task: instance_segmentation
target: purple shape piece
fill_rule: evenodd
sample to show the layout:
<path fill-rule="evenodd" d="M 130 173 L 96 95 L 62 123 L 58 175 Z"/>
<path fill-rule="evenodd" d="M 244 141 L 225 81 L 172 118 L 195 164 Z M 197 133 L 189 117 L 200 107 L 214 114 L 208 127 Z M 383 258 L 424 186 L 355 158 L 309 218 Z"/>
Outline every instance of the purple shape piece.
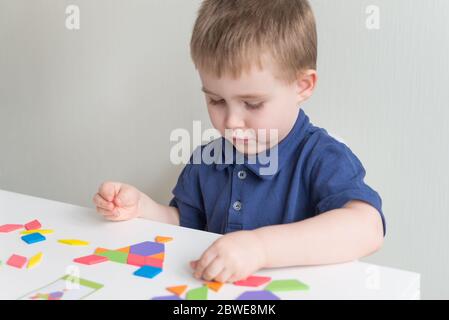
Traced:
<path fill-rule="evenodd" d="M 163 243 L 151 242 L 152 241 L 147 241 L 138 244 L 132 245 L 130 248 L 130 253 L 143 256 L 148 256 L 156 254 L 162 252 L 164 252 L 165 247 Z"/>
<path fill-rule="evenodd" d="M 280 300 L 280 298 L 271 292 L 269 291 L 263 290 L 259 290 L 261 291 L 247 291 L 243 293 L 238 297 L 237 296 L 236 300 Z"/>
<path fill-rule="evenodd" d="M 62 297 L 64 293 L 60 291 L 55 291 L 57 292 L 53 292 L 49 294 L 49 297 L 52 299 L 58 299 L 62 298 Z"/>
<path fill-rule="evenodd" d="M 161 296 L 153 297 L 152 300 L 185 300 L 176 295 L 168 295 L 166 296 Z"/>

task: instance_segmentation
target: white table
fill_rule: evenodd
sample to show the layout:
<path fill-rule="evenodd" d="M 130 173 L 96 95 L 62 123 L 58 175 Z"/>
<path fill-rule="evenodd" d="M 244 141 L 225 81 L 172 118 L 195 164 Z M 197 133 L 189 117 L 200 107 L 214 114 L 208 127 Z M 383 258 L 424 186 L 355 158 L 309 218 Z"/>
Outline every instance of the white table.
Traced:
<path fill-rule="evenodd" d="M 86 298 L 89 299 L 149 299 L 155 296 L 169 295 L 165 287 L 186 284 L 191 289 L 201 286 L 202 282 L 193 277 L 188 262 L 199 257 L 204 250 L 221 235 L 138 219 L 124 222 L 107 222 L 92 209 L 6 191 L 0 190 L 0 224 L 23 224 L 37 218 L 42 224 L 44 229 L 53 229 L 55 233 L 47 235 L 47 241 L 28 245 L 20 239 L 20 230 L 9 233 L 0 233 L 0 259 L 3 263 L 0 267 L 0 299 L 16 299 L 31 291 L 50 283 L 76 268 L 82 278 L 104 284 L 103 288 Z M 350 263 L 327 266 L 282 268 L 261 270 L 256 274 L 270 276 L 274 279 L 297 279 L 311 286 L 309 291 L 275 293 L 283 299 L 420 299 L 420 274 L 355 261 Z M 159 235 L 174 237 L 173 241 L 166 244 L 166 253 L 163 272 L 151 280 L 132 275 L 138 267 L 111 262 L 107 262 L 91 266 L 85 266 L 71 262 L 74 258 L 91 254 L 98 247 L 114 249 L 145 241 L 154 241 L 154 237 Z M 12 253 L 29 257 L 40 251 L 44 252 L 42 263 L 33 269 L 17 269 L 6 265 L 6 261 Z M 241 287 L 226 283 L 218 293 L 209 290 L 209 299 L 234 299 L 244 291 L 257 289 Z M 73 247 L 60 244 L 56 240 L 72 238 L 89 241 L 90 245 L 86 247 Z"/>

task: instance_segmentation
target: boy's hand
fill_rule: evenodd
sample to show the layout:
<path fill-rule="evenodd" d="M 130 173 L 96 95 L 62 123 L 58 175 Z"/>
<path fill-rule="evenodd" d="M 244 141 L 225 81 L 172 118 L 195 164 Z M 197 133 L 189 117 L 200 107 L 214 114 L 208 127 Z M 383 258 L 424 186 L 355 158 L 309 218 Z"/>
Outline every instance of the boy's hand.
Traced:
<path fill-rule="evenodd" d="M 141 195 L 140 191 L 134 187 L 129 185 L 117 182 L 105 182 L 100 187 L 98 193 L 94 195 L 93 201 L 96 206 L 97 212 L 103 215 L 107 219 L 113 221 L 119 221 L 128 220 L 137 217 L 139 214 L 139 203 Z"/>
<path fill-rule="evenodd" d="M 194 270 L 194 274 L 195 278 L 202 278 L 209 281 L 213 280 L 220 282 L 234 282 L 246 278 L 264 266 L 266 257 L 264 249 L 256 233 L 252 231 L 239 231 L 224 235 L 213 243 L 202 255 L 200 259 L 189 263 Z"/>

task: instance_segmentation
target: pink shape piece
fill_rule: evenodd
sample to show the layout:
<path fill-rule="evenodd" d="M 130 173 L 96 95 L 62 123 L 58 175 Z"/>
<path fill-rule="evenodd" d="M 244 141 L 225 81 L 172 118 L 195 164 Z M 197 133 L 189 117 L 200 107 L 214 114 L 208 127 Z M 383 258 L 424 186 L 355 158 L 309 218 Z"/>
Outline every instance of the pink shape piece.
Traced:
<path fill-rule="evenodd" d="M 17 224 L 7 224 L 0 226 L 0 233 L 6 233 L 14 231 L 18 229 L 24 228 L 23 227 L 23 225 Z"/>
<path fill-rule="evenodd" d="M 28 230 L 36 230 L 41 228 L 42 227 L 40 222 L 38 220 L 34 220 L 30 222 L 29 221 L 26 225 L 25 223 L 25 229 Z"/>
<path fill-rule="evenodd" d="M 101 263 L 109 260 L 107 259 L 109 258 L 105 257 L 96 255 L 87 255 L 89 256 L 85 256 L 78 258 L 74 259 L 73 261 L 81 264 L 90 265 Z"/>
<path fill-rule="evenodd" d="M 161 268 L 163 267 L 163 260 L 155 258 L 149 257 L 145 257 L 145 265 L 148 266 L 156 267 Z"/>
<path fill-rule="evenodd" d="M 27 258 L 22 256 L 13 254 L 8 260 L 7 263 L 9 265 L 20 269 L 24 266 L 27 261 Z"/>
<path fill-rule="evenodd" d="M 271 279 L 271 277 L 258 276 L 250 276 L 246 279 L 234 282 L 234 285 L 241 286 L 257 287 L 261 285 L 270 281 Z"/>
<path fill-rule="evenodd" d="M 141 266 L 145 265 L 145 257 L 140 255 L 130 253 L 129 255 L 128 253 L 127 264 L 128 264 L 136 266 Z"/>

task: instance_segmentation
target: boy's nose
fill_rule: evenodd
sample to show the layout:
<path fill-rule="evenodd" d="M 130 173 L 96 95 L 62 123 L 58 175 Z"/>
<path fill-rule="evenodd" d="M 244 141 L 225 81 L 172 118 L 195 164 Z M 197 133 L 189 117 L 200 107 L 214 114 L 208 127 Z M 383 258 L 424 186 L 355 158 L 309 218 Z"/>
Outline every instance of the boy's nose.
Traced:
<path fill-rule="evenodd" d="M 243 128 L 245 127 L 245 123 L 244 119 L 240 115 L 235 112 L 231 112 L 227 114 L 225 126 L 229 129 L 234 129 Z"/>

